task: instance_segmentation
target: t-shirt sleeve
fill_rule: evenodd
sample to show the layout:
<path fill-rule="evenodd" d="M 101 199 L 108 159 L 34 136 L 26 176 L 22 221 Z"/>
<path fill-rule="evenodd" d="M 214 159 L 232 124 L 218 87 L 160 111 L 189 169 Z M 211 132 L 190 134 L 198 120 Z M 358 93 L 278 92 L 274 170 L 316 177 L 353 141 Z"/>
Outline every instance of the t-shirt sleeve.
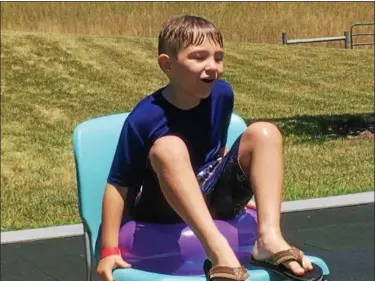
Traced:
<path fill-rule="evenodd" d="M 226 146 L 228 130 L 231 119 L 232 113 L 233 112 L 234 100 L 233 91 L 231 87 L 229 86 L 227 90 L 226 88 L 227 93 L 224 97 L 224 105 L 225 103 L 224 110 L 224 120 L 222 133 L 221 140 L 221 148 L 223 148 Z"/>
<path fill-rule="evenodd" d="M 108 183 L 125 187 L 133 187 L 137 188 L 141 185 L 142 175 L 146 163 L 147 157 L 145 142 L 141 137 L 138 131 L 134 127 L 128 118 L 124 123 L 119 139 L 107 181 Z"/>

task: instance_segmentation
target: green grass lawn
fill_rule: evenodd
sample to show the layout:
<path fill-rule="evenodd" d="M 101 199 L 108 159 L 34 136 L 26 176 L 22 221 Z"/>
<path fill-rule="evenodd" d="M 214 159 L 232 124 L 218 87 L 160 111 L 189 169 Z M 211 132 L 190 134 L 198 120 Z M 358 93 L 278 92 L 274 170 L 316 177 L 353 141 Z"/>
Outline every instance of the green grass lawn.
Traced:
<path fill-rule="evenodd" d="M 32 33 L 3 32 L 1 36 L 1 123 L 2 127 L 1 144 L 1 177 L 2 231 L 75 223 L 79 223 L 74 164 L 72 148 L 72 132 L 77 124 L 91 118 L 130 110 L 142 98 L 167 82 L 157 65 L 156 56 L 157 38 L 67 36 Z M 374 186 L 374 144 L 373 133 L 375 125 L 374 114 L 374 50 L 353 50 L 235 43 L 230 41 L 226 46 L 225 79 L 231 83 L 235 91 L 235 111 L 248 121 L 268 120 L 277 124 L 285 136 L 285 187 L 284 200 L 289 200 L 354 193 L 373 190 Z"/>

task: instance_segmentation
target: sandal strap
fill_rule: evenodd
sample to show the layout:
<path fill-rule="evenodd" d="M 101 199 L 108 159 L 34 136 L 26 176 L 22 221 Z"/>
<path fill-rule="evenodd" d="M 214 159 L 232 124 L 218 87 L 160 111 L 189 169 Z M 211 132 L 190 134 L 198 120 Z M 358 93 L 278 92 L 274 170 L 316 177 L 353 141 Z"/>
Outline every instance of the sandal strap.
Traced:
<path fill-rule="evenodd" d="M 304 256 L 302 251 L 295 247 L 291 247 L 291 248 L 287 250 L 281 251 L 273 255 L 267 259 L 267 262 L 274 265 L 279 265 L 287 261 L 296 261 L 300 263 L 301 265 L 303 257 Z"/>
<path fill-rule="evenodd" d="M 210 269 L 210 279 L 219 278 L 226 278 L 230 279 L 234 281 L 246 281 L 249 276 L 249 275 L 247 271 L 243 266 L 234 268 L 225 266 L 217 266 Z"/>

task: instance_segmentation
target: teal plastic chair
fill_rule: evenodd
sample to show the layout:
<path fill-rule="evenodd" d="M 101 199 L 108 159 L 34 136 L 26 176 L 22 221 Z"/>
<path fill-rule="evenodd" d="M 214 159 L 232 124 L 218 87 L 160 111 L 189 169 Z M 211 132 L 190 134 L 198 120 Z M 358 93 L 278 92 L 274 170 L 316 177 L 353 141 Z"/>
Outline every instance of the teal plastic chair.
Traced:
<path fill-rule="evenodd" d="M 92 119 L 78 125 L 74 131 L 73 140 L 73 144 L 76 168 L 80 216 L 83 221 L 87 272 L 87 281 L 92 281 L 92 268 L 97 266 L 98 261 L 95 252 L 95 247 L 98 237 L 98 232 L 101 222 L 102 199 L 107 178 L 115 151 L 122 126 L 129 113 L 124 113 Z M 205 281 L 204 275 L 200 276 L 171 276 L 149 272 L 142 271 L 135 269 L 116 269 L 113 273 L 114 280 L 119 281 L 179 281 Z M 242 118 L 233 113 L 228 131 L 227 144 L 228 148 L 230 148 L 239 135 L 247 128 L 246 124 Z M 279 280 L 277 276 L 270 272 L 263 270 L 251 269 L 249 265 L 248 269 L 251 276 L 251 281 L 269 281 Z M 309 256 L 311 260 L 322 267 L 325 275 L 329 273 L 328 268 L 324 261 L 318 258 Z"/>

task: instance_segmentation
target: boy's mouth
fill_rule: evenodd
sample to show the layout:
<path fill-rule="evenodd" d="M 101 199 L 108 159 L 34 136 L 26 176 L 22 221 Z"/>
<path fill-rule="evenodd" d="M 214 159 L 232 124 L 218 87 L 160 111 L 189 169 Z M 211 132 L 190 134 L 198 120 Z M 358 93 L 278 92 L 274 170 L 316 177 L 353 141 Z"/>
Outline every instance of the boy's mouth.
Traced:
<path fill-rule="evenodd" d="M 211 83 L 216 79 L 206 78 L 205 78 L 200 80 L 204 81 L 203 82 L 207 83 Z"/>

